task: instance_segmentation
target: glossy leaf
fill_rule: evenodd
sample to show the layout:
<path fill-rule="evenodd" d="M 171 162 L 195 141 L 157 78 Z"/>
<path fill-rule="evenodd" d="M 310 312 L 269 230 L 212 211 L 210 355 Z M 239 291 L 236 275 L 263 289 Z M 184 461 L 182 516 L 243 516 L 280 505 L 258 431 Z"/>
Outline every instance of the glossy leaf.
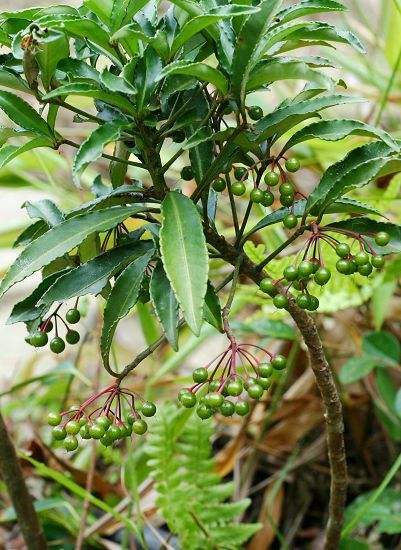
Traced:
<path fill-rule="evenodd" d="M 111 37 L 112 42 L 121 42 L 123 46 L 127 49 L 126 45 L 128 43 L 131 55 L 134 51 L 136 54 L 139 50 L 139 48 L 136 41 L 141 41 L 145 44 L 149 44 L 161 58 L 166 59 L 169 54 L 169 48 L 165 34 L 163 31 L 159 30 L 153 35 L 149 35 L 145 33 L 137 22 L 133 22 L 123 27 Z"/>
<path fill-rule="evenodd" d="M 53 132 L 46 122 L 29 104 L 19 97 L 7 91 L 0 91 L 0 108 L 14 123 L 23 128 L 45 137 L 53 138 Z"/>
<path fill-rule="evenodd" d="M 135 89 L 126 79 L 121 76 L 116 75 L 107 70 L 105 70 L 101 73 L 100 78 L 102 83 L 108 91 L 122 93 L 132 95 L 136 93 Z"/>
<path fill-rule="evenodd" d="M 204 309 L 204 319 L 211 325 L 221 332 L 223 332 L 223 324 L 221 310 L 221 306 L 218 297 L 212 284 L 208 280 L 207 292 L 206 290 Z"/>
<path fill-rule="evenodd" d="M 40 74 L 43 85 L 46 90 L 48 91 L 58 63 L 61 59 L 68 57 L 69 53 L 69 47 L 68 40 L 64 33 L 52 30 L 46 35 L 46 40 L 42 41 L 36 57 L 36 59 L 40 68 Z"/>
<path fill-rule="evenodd" d="M 0 168 L 5 166 L 15 158 L 26 152 L 36 148 L 45 147 L 53 147 L 54 143 L 50 138 L 39 137 L 31 140 L 22 145 L 4 145 L 0 150 Z"/>
<path fill-rule="evenodd" d="M 163 263 L 165 270 L 181 308 L 185 319 L 193 332 L 199 334 L 202 322 L 205 292 L 207 288 L 208 270 L 208 255 L 200 217 L 197 209 L 190 199 L 176 191 L 171 191 L 162 203 L 162 227 L 160 231 L 160 243 Z"/>
<path fill-rule="evenodd" d="M 347 8 L 342 4 L 334 0 L 302 0 L 278 12 L 275 19 L 277 20 L 280 25 L 288 22 L 300 17 L 313 14 L 325 12 L 345 11 Z"/>
<path fill-rule="evenodd" d="M 150 286 L 150 294 L 155 310 L 157 316 L 163 328 L 166 337 L 174 350 L 178 351 L 178 303 L 174 294 L 173 290 L 165 272 L 162 264 L 160 261 L 153 271 Z"/>
<path fill-rule="evenodd" d="M 54 202 L 48 199 L 44 199 L 34 202 L 26 201 L 22 206 L 24 209 L 25 207 L 30 218 L 36 219 L 40 219 L 46 222 L 49 227 L 55 226 L 64 221 L 64 216 L 63 214 Z"/>
<path fill-rule="evenodd" d="M 24 279 L 77 246 L 91 233 L 105 231 L 134 214 L 143 210 L 142 206 L 132 206 L 128 207 L 115 207 L 87 213 L 71 218 L 56 226 L 37 238 L 27 246 L 6 273 L 0 285 L 0 297 L 14 284 Z"/>
<path fill-rule="evenodd" d="M 9 88 L 30 94 L 35 94 L 29 87 L 25 81 L 16 73 L 10 70 L 5 67 L 0 67 L 0 86 L 4 87 Z"/>
<path fill-rule="evenodd" d="M 228 82 L 224 75 L 219 70 L 200 62 L 193 63 L 189 63 L 185 61 L 176 61 L 164 67 L 158 76 L 158 81 L 168 76 L 180 74 L 181 75 L 193 76 L 202 81 L 212 84 L 220 91 L 224 94 L 228 92 Z"/>
<path fill-rule="evenodd" d="M 79 266 L 60 277 L 54 283 L 42 297 L 40 304 L 50 304 L 54 302 L 62 302 L 74 297 L 83 296 L 89 294 L 99 294 L 116 271 L 124 268 L 127 264 L 151 250 L 153 250 L 153 244 L 149 241 L 140 241 L 128 245 L 115 248 L 110 250 Z"/>
<path fill-rule="evenodd" d="M 152 250 L 142 255 L 127 266 L 118 277 L 109 295 L 104 312 L 104 321 L 103 325 L 100 344 L 102 357 L 105 364 L 108 364 L 110 348 L 117 325 L 120 320 L 127 315 L 137 302 L 139 292 L 145 270 L 153 254 Z"/>
<path fill-rule="evenodd" d="M 396 151 L 399 151 L 399 146 L 393 138 L 388 133 L 383 130 L 359 121 L 341 119 L 343 120 L 326 120 L 313 123 L 303 128 L 292 136 L 285 145 L 282 150 L 283 154 L 287 150 L 300 143 L 313 139 L 321 139 L 327 141 L 336 141 L 352 135 L 358 135 L 376 138 L 381 140 Z"/>
<path fill-rule="evenodd" d="M 261 54 L 260 46 L 261 40 L 264 36 L 274 13 L 281 4 L 281 0 L 262 0 L 259 5 L 260 11 L 248 16 L 245 21 L 238 36 L 232 64 L 232 90 L 235 97 L 243 103 L 245 96 L 246 88 L 251 71 L 256 65 Z"/>
<path fill-rule="evenodd" d="M 136 103 L 136 108 L 139 113 L 143 113 L 147 107 L 152 94 L 156 87 L 162 68 L 161 60 L 152 48 L 147 48 L 144 55 L 138 62 L 135 72 L 135 79 L 134 83 L 137 90 Z"/>

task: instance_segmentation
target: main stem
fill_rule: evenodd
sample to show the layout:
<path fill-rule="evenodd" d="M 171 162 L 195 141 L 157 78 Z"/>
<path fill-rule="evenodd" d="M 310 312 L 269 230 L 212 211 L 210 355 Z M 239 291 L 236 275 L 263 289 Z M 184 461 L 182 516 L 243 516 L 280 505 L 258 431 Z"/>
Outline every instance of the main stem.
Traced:
<path fill-rule="evenodd" d="M 45 537 L 32 502 L 32 498 L 27 489 L 16 452 L 7 430 L 3 417 L 0 412 L 0 472 L 11 499 L 26 546 L 30 550 L 45 550 L 47 546 Z"/>

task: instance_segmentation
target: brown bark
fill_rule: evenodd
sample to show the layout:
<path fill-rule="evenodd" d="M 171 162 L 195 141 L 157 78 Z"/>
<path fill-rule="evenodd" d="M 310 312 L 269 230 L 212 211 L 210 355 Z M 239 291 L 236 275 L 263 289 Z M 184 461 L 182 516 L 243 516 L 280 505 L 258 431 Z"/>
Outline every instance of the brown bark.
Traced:
<path fill-rule="evenodd" d="M 14 446 L 10 438 L 1 413 L 0 414 L 0 472 L 9 494 L 14 507 L 20 528 L 28 550 L 45 550 L 47 546 L 43 531 L 34 508 L 32 498 L 28 491 Z"/>

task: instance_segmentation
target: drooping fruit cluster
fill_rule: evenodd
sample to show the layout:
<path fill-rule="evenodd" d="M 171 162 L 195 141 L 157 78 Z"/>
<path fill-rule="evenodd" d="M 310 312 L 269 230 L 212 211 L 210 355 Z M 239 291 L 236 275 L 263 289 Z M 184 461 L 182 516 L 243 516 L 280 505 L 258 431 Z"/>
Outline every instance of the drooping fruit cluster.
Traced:
<path fill-rule="evenodd" d="M 60 304 L 53 313 L 41 322 L 37 330 L 25 338 L 26 342 L 35 347 L 45 347 L 49 341 L 49 335 L 54 327 L 54 337 L 50 339 L 50 343 L 49 346 L 51 351 L 56 354 L 62 353 L 65 348 L 65 342 L 71 345 L 75 345 L 79 342 L 80 338 L 79 332 L 70 328 L 68 324 L 74 324 L 78 323 L 81 317 L 80 311 L 75 307 L 68 310 L 65 315 L 65 319 L 64 320 L 58 312 L 61 306 Z M 66 330 L 65 335 L 65 341 L 59 334 L 59 321 L 63 324 Z"/>
<path fill-rule="evenodd" d="M 296 303 L 300 308 L 314 312 L 319 306 L 319 299 L 308 291 L 308 285 L 313 282 L 319 286 L 323 286 L 328 283 L 331 277 L 331 271 L 325 266 L 320 243 L 324 242 L 334 249 L 339 258 L 336 264 L 336 269 L 340 274 L 349 275 L 357 273 L 364 276 L 369 276 L 374 269 L 381 269 L 385 262 L 384 257 L 376 253 L 365 237 L 357 233 L 339 228 L 321 227 L 315 224 L 311 224 L 312 236 L 304 243 L 302 260 L 285 268 L 283 272 L 283 278 L 274 281 L 268 277 L 264 278 L 260 284 L 260 290 L 272 297 L 274 306 L 279 309 L 286 309 L 289 304 L 288 292 L 292 289 L 299 292 L 295 295 Z M 390 236 L 384 232 L 379 232 L 374 237 L 377 246 L 386 246 L 390 240 Z M 339 242 L 331 233 L 343 234 L 354 239 L 350 246 L 347 242 Z M 277 282 L 284 288 L 284 292 L 279 292 Z M 351 252 L 354 244 L 358 245 L 358 251 Z"/>
<path fill-rule="evenodd" d="M 217 412 L 227 417 L 231 416 L 236 413 L 240 416 L 245 416 L 250 410 L 249 403 L 245 396 L 252 400 L 259 400 L 271 385 L 273 372 L 283 370 L 286 366 L 286 358 L 281 355 L 274 355 L 267 350 L 257 345 L 243 343 L 238 345 L 233 340 L 225 350 L 204 367 L 197 368 L 193 373 L 194 384 L 190 387 L 181 390 L 178 397 L 181 404 L 188 409 L 196 406 L 197 415 L 202 419 L 207 419 Z"/>
<path fill-rule="evenodd" d="M 64 448 L 68 451 L 75 451 L 79 446 L 78 435 L 83 440 L 93 439 L 98 440 L 107 447 L 112 445 L 119 440 L 130 437 L 133 433 L 142 436 L 147 430 L 147 424 L 142 417 L 152 417 L 156 412 L 156 406 L 153 402 L 145 401 L 135 393 L 114 383 L 89 398 L 78 407 L 73 407 L 67 411 L 60 413 L 51 412 L 48 416 L 48 424 L 53 426 L 52 433 L 53 440 L 63 442 Z M 99 401 L 104 398 L 103 404 L 99 405 Z"/>

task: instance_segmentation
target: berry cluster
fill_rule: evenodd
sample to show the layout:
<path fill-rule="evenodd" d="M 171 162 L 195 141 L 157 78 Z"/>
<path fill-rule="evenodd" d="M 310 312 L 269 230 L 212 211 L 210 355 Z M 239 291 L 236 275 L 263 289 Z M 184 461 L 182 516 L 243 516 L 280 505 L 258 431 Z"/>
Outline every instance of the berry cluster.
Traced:
<path fill-rule="evenodd" d="M 48 424 L 53 426 L 52 433 L 54 441 L 62 441 L 64 448 L 68 451 L 74 451 L 79 447 L 78 434 L 82 440 L 92 439 L 99 440 L 105 447 L 110 446 L 117 441 L 129 437 L 134 433 L 142 436 L 147 430 L 147 424 L 142 417 L 152 417 L 156 412 L 156 407 L 153 402 L 145 401 L 138 395 L 125 388 L 121 388 L 118 384 L 114 383 L 89 398 L 78 407 L 73 407 L 67 411 L 60 413 L 48 413 Z M 98 406 L 96 402 L 105 397 L 103 404 Z M 127 409 L 124 422 L 122 418 L 123 414 L 123 408 Z"/>
<path fill-rule="evenodd" d="M 272 382 L 271 378 L 274 371 L 282 371 L 286 366 L 286 359 L 281 355 L 274 355 L 262 347 L 251 344 L 237 344 L 233 340 L 226 350 L 220 354 L 204 367 L 197 368 L 193 373 L 194 386 L 179 391 L 179 402 L 188 409 L 197 406 L 196 413 L 202 419 L 207 419 L 217 412 L 227 417 L 231 416 L 235 413 L 241 416 L 247 415 L 250 409 L 248 400 L 240 399 L 245 392 L 251 400 L 259 400 L 265 391 L 270 387 Z M 235 400 L 228 399 L 233 396 Z"/>
<path fill-rule="evenodd" d="M 283 278 L 275 281 L 268 277 L 263 279 L 260 284 L 260 290 L 272 297 L 274 306 L 279 309 L 286 309 L 289 303 L 288 292 L 293 289 L 299 292 L 296 296 L 296 302 L 299 307 L 306 310 L 313 311 L 319 307 L 319 299 L 308 291 L 308 285 L 313 282 L 319 286 L 323 286 L 328 283 L 331 277 L 331 272 L 324 264 L 321 248 L 322 241 L 334 249 L 339 258 L 336 264 L 336 268 L 339 273 L 346 275 L 357 273 L 364 276 L 369 276 L 374 269 L 381 269 L 384 265 L 385 261 L 383 256 L 377 254 L 366 239 L 361 235 L 344 229 L 325 227 L 320 227 L 315 224 L 311 224 L 312 236 L 304 243 L 302 260 L 294 265 L 287 266 L 283 272 Z M 386 246 L 390 240 L 390 236 L 384 232 L 380 232 L 375 235 L 376 246 Z M 343 234 L 354 239 L 350 246 L 347 242 L 340 242 L 330 233 L 334 232 Z M 279 293 L 277 282 L 286 288 L 284 293 Z M 358 251 L 353 254 L 352 250 L 354 243 L 358 244 Z"/>
<path fill-rule="evenodd" d="M 38 330 L 31 334 L 30 334 L 25 338 L 26 342 L 35 347 L 45 347 L 49 341 L 49 334 L 54 328 L 55 334 L 51 340 L 49 346 L 52 352 L 58 354 L 64 352 L 65 346 L 65 341 L 69 344 L 74 345 L 78 343 L 80 339 L 80 334 L 75 330 L 71 329 L 67 323 L 72 324 L 78 323 L 81 317 L 79 310 L 75 307 L 68 310 L 65 316 L 65 320 L 58 314 L 61 304 L 52 314 L 40 323 Z M 64 339 L 59 336 L 59 331 L 58 322 L 60 322 L 66 327 L 65 340 Z"/>

